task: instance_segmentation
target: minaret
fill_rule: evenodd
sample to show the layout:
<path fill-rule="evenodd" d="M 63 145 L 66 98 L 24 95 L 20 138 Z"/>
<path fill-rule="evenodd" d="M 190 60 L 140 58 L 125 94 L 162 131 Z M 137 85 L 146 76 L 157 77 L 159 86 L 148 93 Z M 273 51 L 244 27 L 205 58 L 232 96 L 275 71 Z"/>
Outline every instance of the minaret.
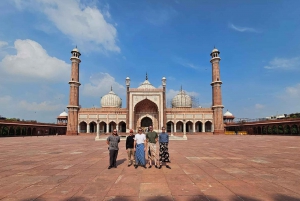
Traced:
<path fill-rule="evenodd" d="M 79 86 L 81 85 L 79 82 L 79 65 L 81 61 L 79 58 L 81 55 L 76 46 L 71 52 L 72 55 L 70 59 L 72 63 L 71 66 L 71 77 L 69 82 L 70 88 L 69 101 L 69 105 L 67 106 L 68 110 L 68 114 L 67 135 L 78 135 L 78 112 L 80 108 L 79 107 Z"/>
<path fill-rule="evenodd" d="M 212 90 L 212 99 L 213 119 L 213 133 L 216 134 L 224 134 L 223 114 L 223 110 L 224 106 L 222 104 L 222 97 L 221 88 L 222 82 L 220 79 L 220 68 L 219 63 L 221 59 L 219 56 L 220 53 L 215 47 L 210 54 L 211 58 L 210 62 L 212 63 L 212 84 L 211 82 Z"/>
<path fill-rule="evenodd" d="M 126 115 L 127 119 L 126 117 L 126 133 L 128 130 L 128 133 L 130 128 L 131 130 L 129 123 L 129 107 L 130 95 L 129 97 L 130 93 L 129 91 L 130 87 L 129 89 L 130 85 L 130 78 L 128 77 L 127 76 L 125 81 L 126 85 L 126 92 L 127 90 L 126 99 L 126 111 L 127 109 Z"/>
<path fill-rule="evenodd" d="M 163 125 L 161 125 L 166 127 L 167 126 L 166 123 L 166 78 L 164 77 L 162 78 L 163 94 Z"/>

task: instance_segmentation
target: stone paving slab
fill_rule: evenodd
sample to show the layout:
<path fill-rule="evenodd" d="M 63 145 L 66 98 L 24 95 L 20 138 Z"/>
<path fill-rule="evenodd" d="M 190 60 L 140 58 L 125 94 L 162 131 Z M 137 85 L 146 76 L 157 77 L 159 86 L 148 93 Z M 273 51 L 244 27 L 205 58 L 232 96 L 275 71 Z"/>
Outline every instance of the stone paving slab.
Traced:
<path fill-rule="evenodd" d="M 107 146 L 105 141 L 95 141 L 95 136 L 60 136 L 0 138 L 0 201 L 27 201 L 31 200 L 42 201 L 81 201 L 90 200 L 157 201 L 202 201 L 237 201 L 241 200 L 258 201 L 300 201 L 300 137 L 294 136 L 227 136 L 199 135 L 195 136 L 189 135 L 187 140 L 178 140 L 170 141 L 169 149 L 172 169 L 163 168 L 158 170 L 154 166 L 150 169 L 127 167 L 127 155 L 124 141 L 120 141 L 120 150 L 118 155 L 117 168 L 107 169 L 109 160 Z"/>

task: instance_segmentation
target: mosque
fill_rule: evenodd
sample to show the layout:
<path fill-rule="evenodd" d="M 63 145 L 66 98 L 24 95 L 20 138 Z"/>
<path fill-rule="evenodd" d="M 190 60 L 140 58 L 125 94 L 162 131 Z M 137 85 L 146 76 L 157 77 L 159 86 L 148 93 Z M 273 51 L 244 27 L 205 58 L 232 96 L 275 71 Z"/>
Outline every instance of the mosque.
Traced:
<path fill-rule="evenodd" d="M 210 54 L 211 58 L 210 61 L 212 65 L 212 106 L 208 108 L 192 108 L 192 99 L 182 88 L 179 93 L 172 99 L 172 107 L 167 108 L 166 99 L 166 91 L 167 81 L 165 77 L 161 78 L 162 88 L 156 88 L 149 82 L 147 74 L 143 83 L 136 88 L 131 88 L 130 83 L 130 78 L 126 77 L 125 81 L 126 85 L 126 106 L 122 108 L 122 100 L 111 88 L 110 92 L 101 98 L 101 108 L 82 108 L 79 104 L 79 89 L 80 85 L 79 78 L 80 51 L 75 47 L 71 52 L 71 77 L 69 82 L 70 88 L 68 109 L 68 113 L 63 113 L 57 118 L 61 121 L 67 122 L 67 135 L 77 135 L 80 133 L 94 133 L 98 136 L 102 134 L 109 133 L 115 128 L 120 132 L 128 133 L 130 129 L 137 130 L 138 127 L 146 128 L 152 124 L 155 131 L 161 131 L 161 126 L 166 126 L 168 132 L 175 135 L 181 133 L 203 133 L 224 134 L 223 108 L 221 88 L 222 82 L 220 78 L 220 68 L 219 64 L 221 59 L 219 56 L 220 52 L 215 47 Z"/>

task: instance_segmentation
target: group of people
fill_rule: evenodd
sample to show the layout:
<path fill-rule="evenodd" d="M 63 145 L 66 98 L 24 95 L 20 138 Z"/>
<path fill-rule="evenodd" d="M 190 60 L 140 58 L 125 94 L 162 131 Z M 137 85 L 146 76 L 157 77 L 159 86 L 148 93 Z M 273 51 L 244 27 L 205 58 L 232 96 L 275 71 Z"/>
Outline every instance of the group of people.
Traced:
<path fill-rule="evenodd" d="M 138 133 L 134 135 L 131 128 L 130 133 L 126 140 L 126 148 L 128 156 L 128 167 L 132 165 L 137 169 L 139 165 L 146 169 L 146 155 L 148 155 L 148 161 L 149 165 L 148 168 L 152 168 L 153 163 L 156 168 L 161 169 L 164 162 L 166 167 L 170 169 L 172 168 L 167 164 L 170 163 L 169 156 L 168 148 L 169 140 L 169 136 L 166 132 L 165 127 L 162 127 L 162 131 L 158 136 L 157 132 L 153 131 L 153 127 L 149 126 L 147 134 L 143 133 L 142 127 L 138 128 Z M 109 148 L 110 164 L 108 169 L 115 168 L 117 167 L 116 162 L 117 157 L 119 148 L 118 143 L 120 142 L 120 138 L 117 133 L 117 129 L 114 129 L 112 134 L 107 139 L 107 144 L 109 145 L 108 150 Z M 159 142 L 159 157 L 157 157 L 157 145 Z"/>

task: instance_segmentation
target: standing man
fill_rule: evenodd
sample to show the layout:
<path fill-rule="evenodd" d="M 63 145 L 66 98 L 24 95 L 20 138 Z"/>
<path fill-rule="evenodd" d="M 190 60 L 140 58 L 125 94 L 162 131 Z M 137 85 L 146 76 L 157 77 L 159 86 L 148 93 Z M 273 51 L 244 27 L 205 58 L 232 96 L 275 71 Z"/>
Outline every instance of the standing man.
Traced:
<path fill-rule="evenodd" d="M 170 162 L 169 157 L 168 147 L 169 141 L 169 136 L 166 132 L 165 127 L 162 127 L 162 133 L 160 133 L 159 138 L 159 143 L 160 147 L 159 156 L 160 164 L 159 169 L 161 169 L 163 161 L 164 163 L 165 161 L 165 166 L 169 169 L 171 169 L 171 167 L 166 163 Z"/>
<path fill-rule="evenodd" d="M 147 142 L 148 146 L 147 151 L 148 149 L 148 153 L 149 167 L 147 168 L 151 168 L 152 166 L 152 160 L 154 160 L 155 167 L 158 168 L 157 163 L 158 159 L 157 161 L 156 146 L 156 144 L 158 140 L 158 134 L 154 131 L 152 126 L 149 126 L 149 131 L 146 135 Z"/>
<path fill-rule="evenodd" d="M 146 137 L 141 127 L 138 129 L 138 133 L 135 135 L 134 140 L 134 149 L 136 152 L 136 161 L 135 168 L 137 168 L 139 164 L 140 165 L 145 168 L 146 168 L 145 155 L 146 148 L 147 146 Z"/>
<path fill-rule="evenodd" d="M 116 161 L 118 153 L 119 148 L 118 145 L 119 141 L 120 143 L 120 138 L 117 133 L 117 131 L 118 130 L 114 129 L 112 135 L 110 135 L 107 139 L 107 145 L 109 145 L 108 149 L 109 149 L 110 160 L 110 164 L 108 168 L 109 169 L 113 168 L 111 167 L 117 168 Z"/>
<path fill-rule="evenodd" d="M 133 131 L 134 130 L 130 129 L 130 133 L 128 137 L 127 135 L 126 142 L 126 148 L 128 156 L 128 167 L 132 165 L 133 164 L 135 164 L 135 157 L 134 142 L 134 138 L 135 136 L 133 135 Z"/>

